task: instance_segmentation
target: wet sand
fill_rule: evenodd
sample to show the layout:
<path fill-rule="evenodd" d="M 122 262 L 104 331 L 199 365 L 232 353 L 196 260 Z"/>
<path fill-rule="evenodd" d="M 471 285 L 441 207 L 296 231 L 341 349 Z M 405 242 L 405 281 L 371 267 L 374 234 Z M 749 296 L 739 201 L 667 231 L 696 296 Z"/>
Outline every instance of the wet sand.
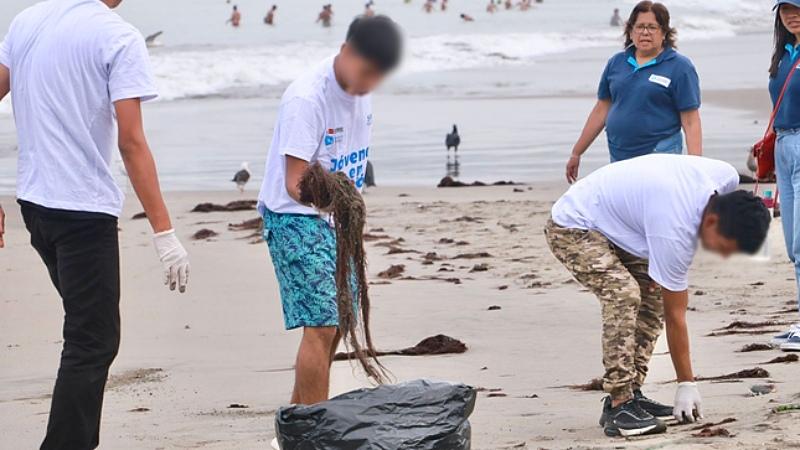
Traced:
<path fill-rule="evenodd" d="M 666 435 L 630 440 L 606 439 L 597 424 L 602 393 L 568 388 L 602 376 L 599 305 L 592 295 L 580 288 L 549 253 L 541 232 L 551 204 L 566 185 L 558 184 L 476 188 L 379 188 L 368 191 L 369 228 L 376 237 L 367 243 L 373 296 L 373 331 L 380 350 L 407 348 L 430 336 L 445 334 L 466 343 L 466 353 L 440 356 L 388 356 L 383 359 L 399 381 L 427 377 L 464 382 L 483 389 L 473 419 L 475 449 L 532 448 L 639 448 L 780 449 L 800 446 L 800 414 L 770 412 L 776 405 L 800 402 L 799 362 L 764 364 L 785 354 L 775 350 L 738 352 L 744 345 L 767 342 L 771 332 L 795 318 L 793 270 L 784 255 L 779 222 L 774 222 L 770 237 L 771 258 L 767 263 L 739 257 L 726 262 L 700 253 L 691 274 L 690 325 L 696 375 L 711 378 L 761 366 L 760 378 L 701 382 L 707 424 L 735 418 L 706 432 L 691 426 L 671 427 Z M 224 203 L 256 197 L 249 193 L 174 193 L 167 196 L 180 235 L 192 256 L 192 277 L 189 292 L 181 297 L 164 290 L 146 222 L 130 218 L 141 209 L 130 200 L 120 223 L 123 281 L 123 343 L 108 386 L 101 441 L 106 449 L 264 449 L 272 437 L 274 411 L 288 400 L 292 382 L 292 366 L 299 333 L 283 331 L 276 282 L 265 246 L 252 236 L 253 230 L 231 231 L 227 225 L 256 218 L 255 211 L 189 213 L 198 202 Z M 43 434 L 60 347 L 61 307 L 39 258 L 30 247 L 16 207 L 9 198 L 1 198 L 9 213 L 7 247 L 0 252 L 0 432 L 3 448 L 34 448 Z M 672 401 L 674 375 L 664 339 L 657 346 L 645 392 L 660 401 Z M 346 362 L 336 362 L 333 373 L 333 394 L 367 385 Z M 774 392 L 758 397 L 750 395 L 751 385 L 774 384 Z M 722 427 L 734 437 L 693 437 Z M 196 242 L 190 237 L 203 228 L 219 235 Z M 381 278 L 377 275 L 394 265 L 404 265 L 403 273 Z"/>

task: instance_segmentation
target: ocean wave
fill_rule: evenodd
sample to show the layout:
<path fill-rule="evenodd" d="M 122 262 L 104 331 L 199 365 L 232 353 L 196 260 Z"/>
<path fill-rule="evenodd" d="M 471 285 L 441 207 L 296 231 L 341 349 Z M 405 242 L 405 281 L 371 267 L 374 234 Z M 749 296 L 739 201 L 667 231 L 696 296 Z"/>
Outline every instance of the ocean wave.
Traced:
<path fill-rule="evenodd" d="M 151 57 L 154 72 L 162 100 L 171 100 L 220 95 L 241 89 L 265 88 L 285 85 L 324 58 L 335 53 L 338 47 L 319 42 L 308 42 L 256 47 L 179 50 L 155 50 Z M 574 36 L 556 33 L 531 33 L 440 35 L 412 38 L 409 43 L 409 53 L 399 75 L 428 72 L 528 64 L 538 56 L 566 52 L 580 46 L 581 48 L 618 45 L 619 33 L 608 30 L 592 41 L 576 43 Z"/>
<path fill-rule="evenodd" d="M 673 21 L 680 33 L 687 29 L 690 33 L 681 33 L 685 36 L 695 36 L 698 32 L 700 38 L 705 38 L 703 31 L 714 37 L 723 37 L 742 32 L 751 32 L 757 30 L 768 30 L 774 19 L 772 11 L 774 0 L 671 0 L 666 3 L 670 10 Z M 639 0 L 629 0 L 628 4 L 635 5 Z"/>
<path fill-rule="evenodd" d="M 254 90 L 282 87 L 327 56 L 334 54 L 338 47 L 321 42 L 303 42 L 254 47 L 179 50 L 159 49 L 154 51 L 152 57 L 154 70 L 162 100 L 224 95 L 241 91 L 250 93 Z M 412 38 L 408 44 L 409 52 L 399 75 L 503 66 L 529 65 L 538 57 L 592 47 L 618 46 L 621 39 L 619 31 L 608 28 L 595 32 L 592 40 L 576 40 L 573 34 L 559 33 L 517 33 L 443 34 Z M 736 27 L 726 20 L 705 16 L 683 16 L 677 22 L 680 40 L 696 40 L 729 37 L 735 35 Z"/>
<path fill-rule="evenodd" d="M 212 49 L 202 49 L 167 51 L 155 51 L 151 56 L 151 61 L 161 100 L 172 100 L 184 98 L 217 95 L 233 89 L 280 85 L 294 79 L 308 67 L 334 52 L 336 47 L 313 42 L 300 44 L 287 44 L 276 46 Z"/>

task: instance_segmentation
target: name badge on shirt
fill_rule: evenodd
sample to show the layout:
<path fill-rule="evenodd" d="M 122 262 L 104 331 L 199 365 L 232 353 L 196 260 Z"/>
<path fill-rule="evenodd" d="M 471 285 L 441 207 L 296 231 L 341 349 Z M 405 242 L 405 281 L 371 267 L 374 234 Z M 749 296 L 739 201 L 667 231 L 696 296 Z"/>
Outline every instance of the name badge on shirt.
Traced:
<path fill-rule="evenodd" d="M 671 81 L 672 80 L 666 77 L 654 74 L 653 74 L 649 77 L 649 81 L 657 84 L 661 85 L 666 88 L 669 88 Z"/>

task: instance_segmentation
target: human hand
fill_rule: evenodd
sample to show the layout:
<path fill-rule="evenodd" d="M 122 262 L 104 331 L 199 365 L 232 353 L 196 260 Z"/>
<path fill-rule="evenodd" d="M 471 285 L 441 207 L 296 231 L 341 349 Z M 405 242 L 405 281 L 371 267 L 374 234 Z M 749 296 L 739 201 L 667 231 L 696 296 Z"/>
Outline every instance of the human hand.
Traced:
<path fill-rule="evenodd" d="M 572 184 L 577 180 L 579 172 L 580 160 L 580 156 L 572 155 L 569 159 L 566 166 L 566 178 L 568 183 Z"/>
<path fill-rule="evenodd" d="M 695 382 L 680 382 L 676 391 L 673 412 L 675 418 L 681 423 L 694 422 L 696 418 L 702 419 L 702 410 L 701 412 L 702 400 L 699 391 Z"/>
<path fill-rule="evenodd" d="M 169 286 L 170 290 L 176 290 L 176 285 L 181 293 L 185 292 L 188 283 L 189 271 L 190 266 L 187 252 L 178 239 L 173 228 L 172 230 L 156 233 L 153 238 L 155 248 L 163 266 L 164 272 L 164 284 Z"/>

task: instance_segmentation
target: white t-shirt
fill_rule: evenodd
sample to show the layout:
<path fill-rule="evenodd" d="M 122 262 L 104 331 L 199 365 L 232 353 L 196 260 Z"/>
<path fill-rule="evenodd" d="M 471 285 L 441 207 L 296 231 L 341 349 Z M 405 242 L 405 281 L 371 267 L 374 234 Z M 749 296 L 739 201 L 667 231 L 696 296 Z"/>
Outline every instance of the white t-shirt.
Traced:
<path fill-rule="evenodd" d="M 319 214 L 313 208 L 300 204 L 290 197 L 285 186 L 286 172 L 286 155 L 312 163 L 317 162 L 332 172 L 343 172 L 351 179 L 359 190 L 363 188 L 369 154 L 372 122 L 371 96 L 353 96 L 346 93 L 336 80 L 333 67 L 334 58 L 330 58 L 317 68 L 293 82 L 287 89 L 282 98 L 266 165 L 264 179 L 259 196 L 259 210 L 269 209 L 274 212 L 313 215 Z"/>
<path fill-rule="evenodd" d="M 17 198 L 50 208 L 103 213 L 119 216 L 122 207 L 123 195 L 115 183 L 110 166 L 116 131 L 113 102 L 124 99 L 137 98 L 147 100 L 157 97 L 143 36 L 99 0 L 48 0 L 26 9 L 13 20 L 8 33 L 0 46 L 0 63 L 8 68 L 11 74 L 11 92 L 19 144 Z"/>
<path fill-rule="evenodd" d="M 562 227 L 595 230 L 603 234 L 612 242 L 633 255 L 649 260 L 649 275 L 656 282 L 670 291 L 682 291 L 688 288 L 688 271 L 697 248 L 699 229 L 704 211 L 713 193 L 726 194 L 738 189 L 739 176 L 734 167 L 722 161 L 695 156 L 653 154 L 611 164 L 600 169 L 574 184 L 553 206 L 552 215 L 554 222 Z"/>

